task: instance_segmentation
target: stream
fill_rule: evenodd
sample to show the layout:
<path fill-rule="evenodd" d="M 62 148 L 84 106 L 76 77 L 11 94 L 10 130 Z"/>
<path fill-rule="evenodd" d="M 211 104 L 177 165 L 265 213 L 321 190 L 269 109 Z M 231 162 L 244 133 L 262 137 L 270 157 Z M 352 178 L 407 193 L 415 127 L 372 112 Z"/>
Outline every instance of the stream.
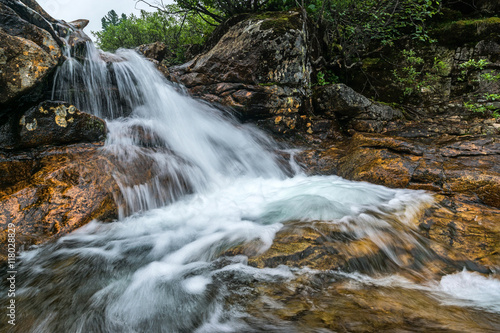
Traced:
<path fill-rule="evenodd" d="M 280 148 L 256 127 L 240 123 L 227 112 L 190 97 L 182 87 L 168 82 L 152 63 L 132 51 L 122 50 L 104 57 L 89 43 L 86 62 L 69 56 L 56 75 L 53 99 L 69 101 L 82 110 L 106 119 L 110 131 L 102 153 L 115 155 L 120 164 L 140 166 L 145 156 L 155 164 L 148 183 L 131 185 L 127 175 L 116 173 L 115 178 L 121 188 L 120 219 L 110 223 L 95 221 L 60 239 L 21 254 L 18 272 L 17 325 L 0 331 L 50 333 L 82 332 L 459 332 L 500 332 L 500 281 L 495 273 L 488 276 L 457 267 L 431 270 L 438 255 L 417 232 L 418 219 L 434 201 L 429 192 L 387 188 L 369 183 L 348 181 L 336 176 L 308 176 L 293 162 L 276 153 Z M 352 241 L 369 241 L 381 253 L 378 261 L 366 261 L 362 269 L 320 269 L 293 265 L 294 257 L 285 263 L 264 267 L 254 264 L 245 252 L 232 253 L 233 249 L 251 247 L 255 256 L 265 255 L 281 230 L 295 226 L 299 228 L 331 228 L 327 241 L 345 244 Z M 406 265 L 407 257 L 419 257 L 420 267 Z M 401 244 L 412 250 L 403 254 Z M 334 237 L 340 234 L 349 236 L 341 240 Z"/>

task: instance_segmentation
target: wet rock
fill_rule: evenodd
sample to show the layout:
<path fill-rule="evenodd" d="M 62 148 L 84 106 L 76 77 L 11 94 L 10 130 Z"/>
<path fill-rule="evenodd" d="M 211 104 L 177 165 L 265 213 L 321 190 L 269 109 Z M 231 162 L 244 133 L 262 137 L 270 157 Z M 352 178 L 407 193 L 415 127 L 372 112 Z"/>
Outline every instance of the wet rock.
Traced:
<path fill-rule="evenodd" d="M 5 261 L 6 249 L 7 226 L 10 222 L 16 226 L 16 244 L 18 250 L 26 249 L 30 245 L 43 243 L 68 233 L 94 219 L 105 220 L 116 218 L 117 214 L 117 207 L 114 200 L 114 194 L 119 193 L 119 189 L 113 177 L 114 166 L 108 158 L 99 153 L 101 145 L 81 145 L 30 151 L 22 154 L 0 154 L 0 167 L 2 174 L 0 181 L 0 224 L 2 231 L 0 235 L 2 249 L 0 261 Z"/>
<path fill-rule="evenodd" d="M 485 267 L 490 267 L 495 269 L 500 266 L 499 246 L 500 242 L 500 209 L 483 204 L 471 202 L 457 196 L 449 197 L 440 195 L 436 197 L 438 204 L 427 213 L 422 222 L 430 227 L 423 233 L 426 237 L 434 241 L 438 244 L 444 244 L 458 252 L 464 254 L 468 259 Z M 477 270 L 471 266 L 468 270 Z M 437 248 L 436 251 L 441 252 Z"/>
<path fill-rule="evenodd" d="M 399 278 L 391 279 L 363 278 L 330 271 L 331 272 L 304 274 L 292 279 L 285 279 L 260 283 L 252 288 L 232 288 L 230 302 L 248 310 L 248 315 L 243 319 L 254 331 L 321 332 L 438 332 L 448 333 L 465 331 L 470 332 L 482 332 L 495 331 L 499 320 L 498 314 L 487 314 L 476 309 L 446 305 L 421 287 L 411 288 L 412 282 Z"/>
<path fill-rule="evenodd" d="M 191 191 L 190 183 L 163 164 L 159 166 L 151 148 L 168 152 L 166 148 L 158 147 L 141 148 L 133 153 L 141 155 L 137 158 L 124 159 L 110 150 L 103 149 L 103 142 L 94 144 L 84 143 L 59 147 L 48 147 L 34 148 L 19 152 L 0 152 L 0 242 L 0 266 L 5 262 L 7 253 L 7 225 L 11 223 L 16 227 L 16 249 L 19 251 L 28 249 L 30 245 L 47 243 L 69 233 L 93 220 L 110 221 L 138 211 L 143 206 L 132 200 L 134 191 L 149 188 L 157 188 L 156 199 L 160 207 Z M 172 163 L 185 163 L 173 154 L 171 158 Z M 147 132 L 142 128 L 142 135 L 146 136 Z M 155 140 L 145 136 L 143 140 Z"/>
<path fill-rule="evenodd" d="M 334 270 L 340 270 L 346 272 L 381 273 L 395 272 L 404 269 L 389 258 L 387 254 L 371 239 L 359 236 L 357 232 L 337 221 L 337 223 L 317 221 L 318 222 L 289 222 L 278 232 L 271 247 L 263 253 L 259 253 L 254 243 L 226 252 L 225 255 L 243 254 L 249 257 L 248 261 L 249 265 L 261 268 L 269 267 L 273 268 L 283 265 L 300 268 L 306 267 L 323 271 Z M 421 265 L 424 255 L 418 251 L 414 244 L 403 244 L 387 243 L 387 250 L 400 254 L 405 267 L 415 269 Z M 379 239 L 390 240 L 394 241 L 398 237 L 389 229 L 384 231 L 380 230 Z"/>
<path fill-rule="evenodd" d="M 296 155 L 296 160 L 312 174 L 335 174 L 351 180 L 366 181 L 395 188 L 405 188 L 427 190 L 439 195 L 438 206 L 423 220 L 428 222 L 429 227 L 422 232 L 431 239 L 447 245 L 463 254 L 468 260 L 484 264 L 491 268 L 497 267 L 500 261 L 498 243 L 500 232 L 498 228 L 500 201 L 500 144 L 497 137 L 472 136 L 458 137 L 447 135 L 433 135 L 429 138 L 424 132 L 417 137 L 413 126 L 401 127 L 395 132 L 388 134 L 365 134 L 355 133 L 353 137 L 343 142 L 322 143 L 322 148 L 306 150 Z M 450 232 L 449 224 L 456 220 L 455 234 Z M 450 201 L 456 208 L 450 208 Z"/>
<path fill-rule="evenodd" d="M 87 44 L 92 42 L 91 38 L 84 33 L 82 29 L 88 25 L 89 21 L 81 19 L 63 25 L 63 31 L 68 34 L 68 45 L 71 51 L 71 56 L 84 59 L 87 55 Z"/>

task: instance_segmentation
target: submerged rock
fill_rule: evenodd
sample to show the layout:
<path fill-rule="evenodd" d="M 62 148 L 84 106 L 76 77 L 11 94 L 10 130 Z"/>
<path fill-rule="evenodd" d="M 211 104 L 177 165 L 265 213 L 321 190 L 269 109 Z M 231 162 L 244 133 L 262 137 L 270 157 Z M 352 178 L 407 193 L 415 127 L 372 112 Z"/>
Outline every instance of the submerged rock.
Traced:
<path fill-rule="evenodd" d="M 439 286 L 434 288 L 421 286 L 399 276 L 373 278 L 359 274 L 350 275 L 341 272 L 329 271 L 321 273 L 309 272 L 292 279 L 278 279 L 253 285 L 249 288 L 233 287 L 229 303 L 233 308 L 243 307 L 247 312 L 242 319 L 253 331 L 294 332 L 374 332 L 441 332 L 445 333 L 462 332 L 488 332 L 496 330 L 500 319 L 498 314 L 494 313 L 489 314 L 473 308 L 465 308 L 447 304 L 432 294 L 439 292 Z"/>

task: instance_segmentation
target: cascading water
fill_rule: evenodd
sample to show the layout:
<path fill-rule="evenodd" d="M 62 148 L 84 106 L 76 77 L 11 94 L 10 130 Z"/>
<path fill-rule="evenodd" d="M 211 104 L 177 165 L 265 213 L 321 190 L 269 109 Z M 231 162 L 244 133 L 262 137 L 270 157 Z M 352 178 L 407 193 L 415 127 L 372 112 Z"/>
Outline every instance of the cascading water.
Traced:
<path fill-rule="evenodd" d="M 24 253 L 19 271 L 22 281 L 18 288 L 19 320 L 11 332 L 288 332 L 319 331 L 302 325 L 300 317 L 287 321 L 268 315 L 267 311 L 284 311 L 284 305 L 265 296 L 259 296 L 254 286 L 267 285 L 285 294 L 304 276 L 312 276 L 340 284 L 345 288 L 401 288 L 424 294 L 438 294 L 451 304 L 485 309 L 490 313 L 500 313 L 500 281 L 465 272 L 448 276 L 439 283 L 431 281 L 420 285 L 373 267 L 373 276 L 338 271 L 325 272 L 281 266 L 261 269 L 249 266 L 245 256 L 223 256 L 229 249 L 252 243 L 260 254 L 270 247 L 277 232 L 288 223 L 296 221 L 312 224 L 316 221 L 329 223 L 358 240 L 369 239 L 384 253 L 384 259 L 402 268 L 402 256 L 394 250 L 396 244 L 411 244 L 423 261 L 432 259 L 434 254 L 415 232 L 415 219 L 433 200 L 426 192 L 390 189 L 366 183 L 350 182 L 334 176 L 308 177 L 300 173 L 290 176 L 290 169 L 273 152 L 277 147 L 255 128 L 239 124 L 227 114 L 188 97 L 181 89 L 167 82 L 152 64 L 131 51 L 119 51 L 110 63 L 102 60 L 102 55 L 89 44 L 87 61 L 69 58 L 58 73 L 53 98 L 71 101 L 81 109 L 107 119 L 110 133 L 103 151 L 117 157 L 127 171 L 115 174 L 124 198 L 121 220 L 113 223 L 94 222 L 55 242 Z M 461 294 L 452 297 L 456 290 L 453 286 L 467 280 L 476 282 L 467 284 L 478 289 L 486 283 L 491 297 L 480 297 Z M 153 164 L 149 182 L 133 185 L 129 178 L 141 171 L 144 159 Z M 479 329 L 489 329 L 500 322 L 499 317 L 493 314 Z M 330 310 L 347 316 L 344 304 Z M 434 307 L 440 303 L 425 295 Z M 329 291 L 317 290 L 328 295 Z"/>
<path fill-rule="evenodd" d="M 240 176 L 284 178 L 284 172 L 278 166 L 277 158 L 270 152 L 273 148 L 267 138 L 251 127 L 238 124 L 230 116 L 192 99 L 176 90 L 155 68 L 153 64 L 145 60 L 133 51 L 123 50 L 115 55 L 106 55 L 109 61 L 104 61 L 101 55 L 90 42 L 87 48 L 89 61 L 83 61 L 70 57 L 57 73 L 53 99 L 67 100 L 83 110 L 107 119 L 110 132 L 105 147 L 125 162 L 140 161 L 145 154 L 154 161 L 157 174 L 152 177 L 152 182 L 143 186 L 127 187 L 127 179 L 119 179 L 125 199 L 132 212 L 160 207 L 167 203 L 171 193 L 162 191 L 162 186 L 159 181 L 165 173 L 180 184 L 185 181 L 184 187 L 198 192 L 220 181 Z M 153 145 L 160 149 L 153 150 L 142 147 L 141 136 L 150 138 Z M 182 191 L 181 186 L 177 186 L 175 190 Z"/>

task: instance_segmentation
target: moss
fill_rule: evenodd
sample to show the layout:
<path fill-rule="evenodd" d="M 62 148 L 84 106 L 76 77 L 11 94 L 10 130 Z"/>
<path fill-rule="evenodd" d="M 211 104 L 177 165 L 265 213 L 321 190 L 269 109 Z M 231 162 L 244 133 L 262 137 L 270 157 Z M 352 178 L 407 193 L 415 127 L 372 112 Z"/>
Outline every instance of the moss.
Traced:
<path fill-rule="evenodd" d="M 257 85 L 262 86 L 270 86 L 279 85 L 279 83 L 275 82 L 269 82 L 265 83 L 260 83 Z"/>
<path fill-rule="evenodd" d="M 372 67 L 377 65 L 382 60 L 379 58 L 366 58 L 362 60 L 363 65 L 362 65 L 364 69 Z"/>
<path fill-rule="evenodd" d="M 261 30 L 266 30 L 273 29 L 277 33 L 284 33 L 289 30 L 294 29 L 301 29 L 302 27 L 300 18 L 297 13 L 281 12 L 265 12 L 256 15 L 252 18 L 259 20 L 264 20 L 261 25 Z"/>
<path fill-rule="evenodd" d="M 464 26 L 471 25 L 479 26 L 481 25 L 500 24 L 500 18 L 498 17 L 488 17 L 490 18 L 486 18 L 467 20 L 463 20 L 457 21 L 452 23 L 452 25 Z"/>
<path fill-rule="evenodd" d="M 476 43 L 481 40 L 491 40 L 500 42 L 500 17 L 490 17 L 486 18 L 454 21 L 434 28 L 431 33 L 434 38 L 438 39 L 441 44 L 458 46 L 470 43 Z"/>
<path fill-rule="evenodd" d="M 384 102 L 376 100 L 371 99 L 372 101 L 372 102 L 381 104 L 387 106 L 391 107 L 392 108 L 397 109 L 404 113 L 406 112 L 401 105 L 395 102 Z"/>

